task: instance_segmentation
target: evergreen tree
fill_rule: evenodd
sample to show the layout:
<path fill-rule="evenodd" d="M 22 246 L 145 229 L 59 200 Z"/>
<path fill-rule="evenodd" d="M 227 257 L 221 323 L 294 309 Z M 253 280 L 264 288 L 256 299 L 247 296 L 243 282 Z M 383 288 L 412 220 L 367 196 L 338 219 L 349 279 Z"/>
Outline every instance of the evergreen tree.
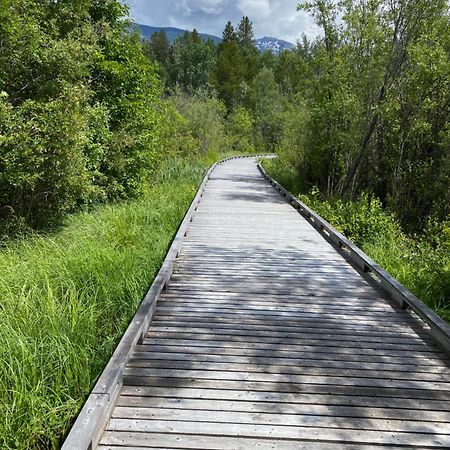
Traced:
<path fill-rule="evenodd" d="M 169 58 L 170 54 L 170 43 L 164 30 L 159 30 L 161 31 L 155 33 L 151 36 L 150 43 L 150 48 L 155 60 L 164 66 L 166 64 Z"/>
<path fill-rule="evenodd" d="M 258 72 L 258 58 L 259 52 L 257 48 L 256 48 L 253 30 L 253 26 L 248 16 L 244 16 L 239 24 L 236 36 L 239 47 L 244 59 L 244 64 L 246 69 L 245 76 L 245 81 L 250 84 Z"/>
<path fill-rule="evenodd" d="M 166 34 L 164 30 L 159 30 L 161 31 L 153 33 L 150 39 L 143 42 L 143 47 L 144 53 L 150 60 L 158 62 L 159 66 L 159 75 L 166 86 L 169 78 L 169 67 L 171 52 L 171 46 Z"/>
<path fill-rule="evenodd" d="M 224 30 L 222 40 L 223 38 L 223 43 L 225 43 L 231 41 L 236 41 L 237 39 L 237 37 L 233 26 L 231 22 L 229 21 L 226 25 Z"/>
<path fill-rule="evenodd" d="M 224 101 L 230 111 L 236 104 L 240 93 L 241 85 L 245 79 L 245 63 L 239 47 L 235 39 L 221 43 L 219 47 L 219 53 L 216 66 L 212 76 L 212 81 L 216 88 L 220 96 Z"/>
<path fill-rule="evenodd" d="M 238 27 L 237 36 L 238 41 L 240 46 L 243 50 L 253 50 L 255 47 L 255 42 L 253 29 L 253 25 L 248 16 L 244 16 L 241 21 Z"/>
<path fill-rule="evenodd" d="M 191 35 L 192 42 L 196 44 L 200 43 L 200 42 L 202 39 L 199 34 L 197 30 L 194 28 Z"/>

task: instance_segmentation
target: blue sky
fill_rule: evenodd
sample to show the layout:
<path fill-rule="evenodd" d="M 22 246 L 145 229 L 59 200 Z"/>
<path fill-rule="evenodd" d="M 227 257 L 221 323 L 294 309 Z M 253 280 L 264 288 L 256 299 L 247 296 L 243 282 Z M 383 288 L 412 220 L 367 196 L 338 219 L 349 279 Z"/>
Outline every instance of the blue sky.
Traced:
<path fill-rule="evenodd" d="M 305 33 L 309 37 L 317 36 L 317 30 L 308 14 L 295 11 L 299 0 L 123 0 L 130 6 L 130 14 L 134 21 L 147 25 L 158 26 L 168 26 L 191 30 L 195 28 L 202 32 L 220 36 L 227 21 L 231 20 L 236 25 L 244 15 L 248 15 L 253 23 L 256 37 L 271 36 L 287 40 L 294 43 Z"/>

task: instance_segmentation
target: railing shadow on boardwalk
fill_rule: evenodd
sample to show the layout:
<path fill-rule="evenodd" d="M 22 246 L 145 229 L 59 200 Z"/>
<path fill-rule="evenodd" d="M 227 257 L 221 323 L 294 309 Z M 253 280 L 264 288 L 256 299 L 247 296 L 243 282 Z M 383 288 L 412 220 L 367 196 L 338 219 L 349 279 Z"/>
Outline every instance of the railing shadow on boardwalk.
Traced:
<path fill-rule="evenodd" d="M 187 301 L 178 303 L 182 307 L 192 296 L 197 301 L 210 299 L 202 305 L 213 309 L 207 313 L 185 311 L 185 325 L 179 329 L 184 338 L 170 338 L 171 332 L 152 334 L 152 326 L 170 326 L 170 321 L 178 323 L 178 316 L 167 311 L 163 316 L 158 309 L 144 346 L 138 349 L 130 362 L 133 367 L 166 368 L 170 365 L 155 358 L 145 362 L 144 348 L 151 351 L 156 335 L 158 352 L 182 354 L 190 357 L 174 356 L 175 367 L 186 373 L 186 377 L 166 375 L 147 377 L 147 383 L 141 377 L 125 376 L 125 385 L 172 387 L 174 397 L 188 389 L 207 389 L 236 390 L 236 379 L 242 391 L 256 392 L 251 403 L 258 403 L 258 412 L 337 418 L 335 431 L 345 440 L 346 433 L 360 420 L 364 421 L 364 429 L 378 430 L 381 416 L 392 422 L 408 419 L 414 411 L 418 414 L 433 405 L 445 415 L 450 409 L 450 391 L 439 389 L 440 379 L 448 382 L 448 376 L 438 368 L 448 365 L 446 358 L 434 359 L 428 353 L 428 344 L 436 350 L 419 320 L 387 299 L 383 299 L 367 277 L 361 285 L 333 278 L 333 273 L 316 273 L 316 278 L 320 278 L 320 289 L 299 271 L 295 284 L 295 269 L 289 277 L 266 278 L 267 270 L 257 270 L 270 264 L 275 267 L 304 260 L 315 261 L 319 267 L 327 264 L 315 253 L 288 246 L 281 250 L 269 249 L 267 243 L 259 249 L 257 245 L 238 249 L 204 244 L 196 246 L 196 253 L 213 259 L 226 255 L 239 271 L 213 275 L 213 284 L 199 282 L 183 291 L 169 286 L 166 291 Z M 208 355 L 229 355 L 229 348 L 237 348 L 236 355 L 243 355 L 252 372 L 233 375 L 230 380 L 216 378 L 208 366 Z M 181 344 L 175 353 L 176 339 L 191 340 L 202 353 L 205 372 L 200 379 L 189 375 L 190 370 L 199 370 L 198 358 Z M 215 311 L 211 298 L 218 295 L 232 303 L 226 317 Z M 214 343 L 211 347 L 205 339 L 196 343 L 196 334 L 190 332 L 190 327 L 203 328 L 207 339 L 209 330 Z M 432 425 L 418 416 L 421 433 L 436 434 L 436 420 Z M 181 270 L 195 278 L 197 272 L 183 267 L 183 254 L 176 266 L 175 275 Z M 423 341 L 423 345 L 405 330 L 410 327 Z M 230 363 L 222 371 L 242 373 Z M 322 427 L 318 417 L 311 426 Z M 375 296 L 377 300 L 373 307 L 367 303 Z M 256 381 L 259 375 L 264 380 L 266 376 L 273 381 Z M 321 414 L 314 413 L 318 406 L 323 406 Z M 267 311 L 256 303 L 267 303 Z M 160 306 L 168 300 L 163 294 Z M 378 312 L 375 306 L 385 304 Z M 246 262 L 251 262 L 251 267 L 246 268 Z M 261 364 L 262 359 L 272 361 Z M 239 195 L 229 194 L 238 200 Z M 291 411 L 292 404 L 299 405 Z M 242 304 L 235 303 L 241 298 Z M 216 335 L 218 328 L 222 334 Z"/>

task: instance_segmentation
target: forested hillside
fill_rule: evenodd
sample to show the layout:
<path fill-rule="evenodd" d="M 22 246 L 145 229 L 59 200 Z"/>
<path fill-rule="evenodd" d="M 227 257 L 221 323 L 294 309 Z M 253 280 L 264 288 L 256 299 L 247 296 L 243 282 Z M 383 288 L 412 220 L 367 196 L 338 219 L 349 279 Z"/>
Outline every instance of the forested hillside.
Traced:
<path fill-rule="evenodd" d="M 143 42 L 133 29 L 126 9 L 119 0 L 0 0 L 0 407 L 0 447 L 11 449 L 57 449 L 153 278 L 182 217 L 208 165 L 227 154 L 278 152 L 279 159 L 267 166 L 272 173 L 447 318 L 450 300 L 450 26 L 446 0 L 343 0 L 316 0 L 299 5 L 311 14 L 323 33 L 314 40 L 302 39 L 294 49 L 275 54 L 256 50 L 251 19 L 244 16 L 239 24 L 225 23 L 221 44 L 204 41 L 195 30 L 170 42 L 162 30 Z"/>

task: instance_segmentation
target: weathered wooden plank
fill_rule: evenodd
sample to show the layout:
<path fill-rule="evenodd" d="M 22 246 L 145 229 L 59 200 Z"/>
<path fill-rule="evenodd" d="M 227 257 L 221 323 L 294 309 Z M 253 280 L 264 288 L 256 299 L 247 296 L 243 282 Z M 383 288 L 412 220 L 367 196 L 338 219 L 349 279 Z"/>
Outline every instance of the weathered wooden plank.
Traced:
<path fill-rule="evenodd" d="M 306 322 L 304 325 L 294 322 L 289 324 L 277 327 L 277 333 L 285 333 L 318 334 L 326 334 L 350 336 L 356 337 L 361 336 L 396 338 L 411 338 L 415 339 L 422 336 L 426 339 L 428 337 L 425 330 L 418 330 L 414 331 L 404 326 L 399 326 L 394 329 L 387 327 L 375 327 L 371 324 L 364 326 L 352 323 L 345 325 L 340 324 L 335 327 L 331 324 L 325 322 L 322 326 L 313 322 Z M 156 329 L 165 331 L 169 328 L 177 328 L 187 332 L 186 328 L 204 330 L 220 329 L 232 333 L 236 329 L 236 325 L 233 319 L 224 320 L 220 321 L 191 316 L 187 317 L 159 316 L 153 323 L 152 331 L 156 331 Z M 254 319 L 243 319 L 240 323 L 240 330 L 264 332 L 272 332 L 274 328 Z"/>
<path fill-rule="evenodd" d="M 99 450 L 123 450 L 125 446 L 129 450 L 141 450 L 144 448 L 156 448 L 161 450 L 180 449 L 185 449 L 196 450 L 200 449 L 221 450 L 247 450 L 255 448 L 262 450 L 293 450 L 293 443 L 291 440 L 243 438 L 238 436 L 211 436 L 199 435 L 194 433 L 184 434 L 117 432 L 110 432 L 106 431 L 103 437 Z M 379 446 L 365 445 L 350 445 L 346 444 L 344 448 L 341 443 L 337 443 L 303 441 L 297 440 L 294 445 L 296 450 L 379 450 Z"/>
<path fill-rule="evenodd" d="M 290 332 L 295 332 L 299 329 L 308 330 L 309 328 L 313 334 L 316 329 L 323 329 L 324 333 L 333 331 L 337 334 L 346 334 L 340 332 L 351 331 L 355 331 L 355 337 L 358 331 L 369 333 L 384 335 L 388 333 L 387 337 L 389 337 L 389 333 L 399 337 L 403 336 L 425 336 L 425 340 L 429 339 L 424 328 L 415 327 L 411 330 L 406 329 L 407 323 L 401 322 L 393 323 L 391 328 L 384 326 L 380 323 L 369 321 L 363 323 L 359 323 L 355 321 L 348 321 L 348 323 L 337 322 L 336 328 L 333 328 L 334 322 L 325 318 L 316 320 L 310 317 L 289 320 L 275 317 L 268 318 L 245 316 L 241 318 L 243 329 L 255 330 L 259 329 L 264 330 L 268 327 L 275 327 L 279 326 L 285 328 L 272 336 L 280 336 L 283 331 Z M 155 319 L 155 326 L 173 326 L 185 327 L 189 324 L 197 328 L 204 328 L 231 329 L 236 328 L 236 315 L 231 314 L 225 317 L 218 318 L 211 314 L 198 316 L 177 314 L 173 315 L 158 315 Z"/>
<path fill-rule="evenodd" d="M 226 330 L 217 329 L 212 332 L 198 328 L 192 336 L 191 341 L 192 345 L 203 345 L 202 340 L 207 346 L 211 342 L 215 342 L 224 341 L 225 345 L 242 342 L 249 343 L 270 344 L 275 346 L 279 344 L 285 346 L 290 345 L 300 347 L 305 345 L 335 347 L 347 346 L 361 348 L 396 348 L 400 346 L 407 350 L 431 350 L 427 343 L 419 339 L 413 340 L 408 338 L 402 339 L 386 338 L 382 338 L 374 336 L 359 336 L 357 342 L 349 336 L 310 334 L 291 333 L 290 335 L 276 335 L 268 336 L 263 332 L 254 332 L 243 330 L 236 330 L 236 334 L 232 335 Z M 148 341 L 165 339 L 174 340 L 183 339 L 187 336 L 184 331 L 178 332 L 175 330 L 157 330 L 155 326 L 155 330 L 151 330 L 147 337 Z"/>
<path fill-rule="evenodd" d="M 372 377 L 364 376 L 342 376 L 338 374 L 322 374 L 316 373 L 312 375 L 254 372 L 231 371 L 225 370 L 205 370 L 166 368 L 136 368 L 127 366 L 124 373 L 124 381 L 131 377 L 141 377 L 143 386 L 145 383 L 145 379 L 153 377 L 161 378 L 183 378 L 217 380 L 262 382 L 271 383 L 287 383 L 291 385 L 298 385 L 298 389 L 303 384 L 318 384 L 373 387 L 388 386 L 393 388 L 406 389 L 415 389 L 438 390 L 450 392 L 450 384 L 445 381 L 429 381 L 402 379 L 394 379 L 384 378 L 379 374 L 372 373 Z"/>
<path fill-rule="evenodd" d="M 292 353 L 264 352 L 260 353 L 241 351 L 237 349 L 228 349 L 222 352 L 213 349 L 211 350 L 199 348 L 169 346 L 167 347 L 156 347 L 153 351 L 141 352 L 134 352 L 133 356 L 129 361 L 129 365 L 138 360 L 166 359 L 173 360 L 191 358 L 198 361 L 206 361 L 213 360 L 233 362 L 237 361 L 273 364 L 291 365 L 328 366 L 332 367 L 341 364 L 346 367 L 352 367 L 359 365 L 376 370 L 381 366 L 387 368 L 406 367 L 425 372 L 439 372 L 448 373 L 448 365 L 439 359 L 410 356 L 369 355 L 365 353 L 343 353 L 337 354 L 333 353 L 303 352 Z"/>
<path fill-rule="evenodd" d="M 120 406 L 116 407 L 112 416 L 113 419 L 124 419 L 170 421 L 204 422 L 247 424 L 260 425 L 327 428 L 345 430 L 343 429 L 399 432 L 410 433 L 450 434 L 450 423 L 446 422 L 450 418 L 448 414 L 442 422 L 417 420 L 409 415 L 406 421 L 392 416 L 387 419 L 378 416 L 364 417 L 357 417 L 350 415 L 340 418 L 330 407 L 329 415 L 314 415 L 310 412 L 305 411 L 295 414 L 284 410 L 280 413 L 277 409 L 271 411 L 257 411 L 253 410 L 245 412 L 234 409 L 230 411 L 226 411 L 212 408 L 208 401 L 204 400 L 198 409 L 189 408 L 190 403 L 183 405 L 187 409 L 179 408 L 171 408 L 166 405 L 159 407 L 154 404 L 150 407 Z M 232 407 L 238 406 L 233 403 Z"/>
<path fill-rule="evenodd" d="M 346 306 L 354 304 L 356 306 L 361 305 L 368 306 L 372 305 L 377 306 L 388 306 L 396 311 L 401 311 L 398 305 L 390 303 L 378 296 L 349 296 L 344 298 L 329 296 L 321 296 L 321 297 L 306 295 L 284 294 L 280 295 L 267 293 L 259 294 L 232 292 L 219 292 L 199 290 L 177 290 L 172 289 L 164 291 L 162 298 L 178 298 L 176 299 L 192 298 L 200 300 L 205 299 L 215 299 L 220 300 L 231 299 L 238 300 L 245 304 L 248 301 L 260 301 L 284 303 L 289 307 L 289 303 L 300 304 L 320 305 L 325 304 L 346 305 Z"/>
<path fill-rule="evenodd" d="M 265 355 L 240 356 L 216 354 L 209 354 L 181 353 L 156 351 L 152 353 L 148 352 L 142 353 L 135 352 L 133 356 L 128 362 L 129 367 L 150 367 L 154 364 L 155 360 L 180 361 L 188 361 L 197 363 L 204 362 L 215 362 L 223 364 L 237 364 L 256 365 L 260 367 L 268 366 L 287 366 L 302 367 L 358 369 L 385 371 L 398 371 L 401 377 L 401 372 L 422 373 L 439 373 L 448 374 L 448 367 L 444 365 L 434 365 L 414 364 L 412 360 L 389 362 L 395 360 L 384 358 L 377 361 L 372 358 L 362 358 L 358 360 L 354 357 L 349 360 L 344 358 L 325 359 L 320 359 L 269 357 Z M 329 358 L 333 358 L 333 355 L 328 355 Z"/>
<path fill-rule="evenodd" d="M 365 316 L 359 317 L 349 311 L 343 311 L 336 313 L 324 311 L 319 313 L 306 311 L 273 311 L 269 310 L 267 311 L 249 308 L 245 311 L 237 309 L 237 311 L 229 310 L 218 306 L 210 309 L 205 307 L 201 315 L 204 317 L 225 317 L 227 316 L 236 317 L 238 313 L 243 314 L 245 313 L 245 317 L 251 318 L 258 317 L 262 320 L 266 320 L 269 322 L 277 319 L 281 320 L 288 319 L 310 319 L 315 320 L 319 318 L 323 320 L 336 321 L 342 321 L 358 323 L 386 323 L 382 314 L 371 314 L 366 317 Z M 174 307 L 167 311 L 162 304 L 156 317 L 160 317 L 165 315 L 185 317 L 191 310 L 193 316 L 201 312 L 202 308 L 196 308 L 194 307 L 190 310 L 182 305 Z M 407 315 L 398 315 L 392 314 L 389 318 L 394 323 L 398 322 L 400 323 L 415 322 Z"/>
<path fill-rule="evenodd" d="M 266 383 L 236 382 L 223 382 L 212 380 L 197 380 L 190 385 L 190 380 L 161 379 L 148 380 L 147 386 L 135 385 L 124 385 L 122 389 L 122 396 L 152 397 L 200 399 L 254 402 L 262 402 L 277 403 L 281 412 L 285 403 L 288 409 L 292 404 L 316 405 L 371 408 L 402 409 L 414 411 L 419 410 L 450 412 L 450 394 L 445 391 L 439 391 L 409 390 L 385 387 L 358 387 L 323 385 L 305 385 L 303 390 L 297 390 L 293 387 L 282 385 L 271 386 Z"/>
<path fill-rule="evenodd" d="M 327 396 L 311 398 L 311 402 L 296 403 L 261 401 L 228 400 L 197 397 L 193 398 L 177 397 L 157 397 L 137 395 L 133 396 L 123 395 L 118 402 L 117 407 L 123 407 L 127 410 L 115 410 L 114 417 L 133 418 L 143 417 L 140 413 L 141 408 L 146 409 L 145 414 L 148 419 L 152 408 L 178 409 L 191 411 L 196 410 L 204 411 L 208 410 L 233 413 L 238 412 L 246 412 L 266 414 L 270 414 L 269 421 L 285 424 L 285 416 L 294 415 L 311 416 L 325 418 L 352 418 L 375 419 L 391 419 L 401 421 L 411 421 L 416 423 L 425 422 L 430 422 L 444 427 L 435 431 L 449 434 L 450 411 L 432 411 L 424 409 L 417 409 L 397 408 L 392 406 L 388 399 L 384 399 L 383 407 L 378 406 L 381 402 L 375 402 L 377 406 L 370 406 L 370 399 L 359 398 L 359 406 L 352 396 L 348 405 L 344 405 L 346 399 L 342 398 L 340 404 L 326 404 Z M 234 422 L 236 418 L 230 417 L 226 421 Z M 277 417 L 272 417 L 275 412 Z M 134 410 L 138 410 L 136 416 Z"/>
<path fill-rule="evenodd" d="M 281 375 L 333 376 L 348 377 L 361 377 L 368 378 L 373 377 L 373 369 L 362 367 L 349 368 L 341 366 L 310 366 L 300 365 L 296 366 L 292 365 L 252 363 L 235 363 L 211 361 L 175 360 L 167 360 L 165 359 L 159 360 L 154 359 L 150 364 L 143 364 L 135 361 L 131 364 L 128 364 L 128 368 L 140 368 L 144 374 L 146 369 L 182 369 L 191 370 L 216 371 L 258 373 Z M 391 379 L 395 377 L 400 378 L 403 380 L 432 381 L 449 384 L 445 389 L 450 390 L 450 376 L 447 371 L 439 372 L 427 372 L 415 370 L 403 370 L 395 369 L 381 368 L 377 370 L 377 378 L 380 380 Z"/>
<path fill-rule="evenodd" d="M 225 424 L 214 422 L 195 422 L 195 434 L 230 436 L 241 436 L 257 438 L 294 439 L 324 440 L 333 442 L 393 445 L 409 445 L 413 447 L 422 447 L 426 445 L 431 445 L 443 447 L 450 447 L 450 435 L 418 432 L 420 433 L 395 433 L 379 431 L 359 430 L 337 430 L 326 428 L 280 426 L 264 425 L 253 425 L 234 423 Z M 154 433 L 165 433 L 188 434 L 193 432 L 192 423 L 183 421 L 172 420 L 168 421 L 161 420 L 125 419 L 116 419 L 112 418 L 107 425 L 107 431 Z"/>
<path fill-rule="evenodd" d="M 207 283 L 195 282 L 187 284 L 176 282 L 169 283 L 170 289 L 177 290 L 200 290 L 215 291 L 248 293 L 267 294 L 292 294 L 318 296 L 348 297 L 354 294 L 367 296 L 376 295 L 375 289 L 369 286 L 365 287 L 360 287 L 356 289 L 341 287 L 327 287 L 320 285 L 315 286 L 309 285 L 291 287 L 281 284 L 271 286 L 271 283 L 260 283 L 256 286 L 237 283 L 232 283 L 228 284 L 224 282 Z"/>
<path fill-rule="evenodd" d="M 350 310 L 363 315 L 370 315 L 377 312 L 382 313 L 396 313 L 401 311 L 388 304 L 367 301 L 359 303 L 355 301 L 352 305 L 350 302 L 341 302 L 331 299 L 322 299 L 318 302 L 314 302 L 310 297 L 288 301 L 283 304 L 280 298 L 252 300 L 247 298 L 238 298 L 214 297 L 213 295 L 200 297 L 194 295 L 190 296 L 178 296 L 174 295 L 170 296 L 165 296 L 159 299 L 160 306 L 174 306 L 181 304 L 188 306 L 196 306 L 200 305 L 211 306 L 222 306 L 226 308 L 244 306 L 252 308 L 279 309 L 287 311 L 296 310 L 314 312 Z M 408 314 L 402 317 L 410 317 Z"/>
<path fill-rule="evenodd" d="M 178 303 L 171 305 L 167 305 L 162 303 L 158 309 L 158 314 L 163 315 L 173 314 L 177 312 L 190 313 L 194 315 L 200 312 L 209 313 L 215 313 L 220 317 L 224 314 L 237 314 L 273 316 L 300 317 L 325 317 L 330 316 L 336 319 L 337 323 L 340 319 L 345 324 L 351 319 L 357 322 L 359 319 L 369 321 L 374 321 L 387 317 L 386 311 L 371 311 L 366 313 L 359 311 L 358 316 L 355 318 L 355 312 L 350 308 L 341 309 L 340 311 L 328 311 L 326 307 L 316 310 L 308 308 L 303 309 L 299 307 L 288 308 L 267 306 L 259 307 L 255 305 L 227 305 L 208 303 L 201 305 L 196 304 L 190 305 L 186 303 L 182 304 Z M 408 313 L 390 311 L 390 315 L 393 321 L 397 319 L 405 322 L 411 319 Z"/>
<path fill-rule="evenodd" d="M 285 352 L 302 352 L 306 351 L 319 352 L 323 352 L 331 354 L 340 352 L 347 353 L 354 353 L 358 351 L 366 354 L 370 351 L 376 350 L 375 354 L 384 354 L 393 355 L 397 353 L 404 356 L 412 352 L 416 354 L 421 353 L 428 357 L 435 355 L 439 358 L 442 354 L 437 353 L 431 348 L 425 344 L 421 345 L 413 345 L 403 346 L 399 350 L 399 345 L 391 343 L 385 343 L 350 341 L 315 341 L 311 340 L 303 342 L 297 340 L 296 344 L 284 343 L 283 339 L 271 343 L 255 340 L 245 339 L 234 342 L 227 342 L 227 339 L 222 340 L 206 341 L 195 339 L 195 335 L 184 340 L 176 339 L 159 339 L 154 338 L 145 340 L 143 346 L 137 346 L 136 351 L 146 350 L 146 345 L 150 351 L 153 346 L 170 346 L 208 348 L 223 349 L 224 351 L 228 348 L 249 350 L 255 353 L 255 351 L 266 352 L 274 351 Z"/>

